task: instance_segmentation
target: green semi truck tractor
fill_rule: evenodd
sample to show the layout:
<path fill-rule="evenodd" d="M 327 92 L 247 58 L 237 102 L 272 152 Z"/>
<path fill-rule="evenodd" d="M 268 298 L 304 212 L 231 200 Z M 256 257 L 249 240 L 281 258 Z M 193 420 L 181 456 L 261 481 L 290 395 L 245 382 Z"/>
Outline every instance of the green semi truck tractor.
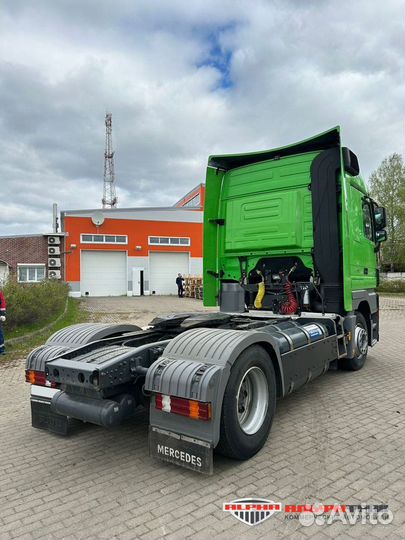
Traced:
<path fill-rule="evenodd" d="M 342 145 L 338 127 L 304 141 L 284 147 L 257 153 L 211 156 L 208 161 L 204 221 L 204 305 L 219 306 L 219 311 L 162 315 L 155 318 L 146 331 L 131 325 L 80 324 L 58 331 L 42 346 L 31 352 L 26 362 L 26 380 L 31 383 L 32 426 L 67 436 L 72 421 L 79 420 L 111 428 L 131 417 L 140 405 L 150 407 L 149 448 L 152 456 L 199 472 L 212 473 L 214 450 L 235 459 L 248 459 L 262 448 L 269 435 L 277 401 L 331 369 L 360 370 L 364 365 L 369 347 L 375 345 L 379 338 L 378 268 L 377 257 L 381 242 L 386 240 L 386 211 L 372 200 L 360 175 L 358 160 L 352 151 Z"/>

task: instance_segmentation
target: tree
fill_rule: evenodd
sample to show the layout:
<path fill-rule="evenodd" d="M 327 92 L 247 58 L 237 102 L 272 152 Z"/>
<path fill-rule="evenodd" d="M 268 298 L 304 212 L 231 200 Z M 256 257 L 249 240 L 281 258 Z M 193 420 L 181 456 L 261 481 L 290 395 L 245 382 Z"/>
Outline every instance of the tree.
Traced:
<path fill-rule="evenodd" d="M 372 197 L 382 206 L 386 207 L 387 217 L 387 228 L 388 240 L 383 244 L 381 253 L 383 266 L 391 271 L 405 271 L 405 250 L 404 250 L 405 238 L 405 167 L 402 156 L 396 153 L 393 153 L 382 161 L 379 167 L 370 175 L 370 188 Z"/>

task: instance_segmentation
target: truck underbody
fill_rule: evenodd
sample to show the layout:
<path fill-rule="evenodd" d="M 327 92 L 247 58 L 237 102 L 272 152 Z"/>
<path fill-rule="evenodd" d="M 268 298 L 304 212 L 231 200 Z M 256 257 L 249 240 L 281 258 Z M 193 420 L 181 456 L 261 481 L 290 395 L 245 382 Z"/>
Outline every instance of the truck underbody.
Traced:
<path fill-rule="evenodd" d="M 146 330 L 136 329 L 123 331 L 118 325 L 85 324 L 59 331 L 50 338 L 47 344 L 33 351 L 27 359 L 27 379 L 33 382 L 31 396 L 32 426 L 67 435 L 71 418 L 111 428 L 119 425 L 134 414 L 137 407 L 150 405 L 150 449 L 152 455 L 203 472 L 212 472 L 212 452 L 221 440 L 221 406 L 232 367 L 242 353 L 254 347 L 260 347 L 274 370 L 276 398 L 286 395 L 327 371 L 333 363 L 346 356 L 348 335 L 344 331 L 342 317 L 336 314 L 309 313 L 285 316 L 266 312 L 253 311 L 244 313 L 187 313 L 156 317 Z M 44 371 L 47 387 L 38 386 L 34 374 Z M 263 383 L 257 376 L 246 383 L 252 386 L 251 393 Z M 243 417 L 245 390 L 234 398 L 240 401 L 239 411 Z M 110 337 L 93 339 L 101 330 Z M 253 410 L 252 418 L 245 418 L 245 424 L 257 421 Z M 84 327 L 85 339 L 77 339 L 81 335 L 79 326 Z"/>

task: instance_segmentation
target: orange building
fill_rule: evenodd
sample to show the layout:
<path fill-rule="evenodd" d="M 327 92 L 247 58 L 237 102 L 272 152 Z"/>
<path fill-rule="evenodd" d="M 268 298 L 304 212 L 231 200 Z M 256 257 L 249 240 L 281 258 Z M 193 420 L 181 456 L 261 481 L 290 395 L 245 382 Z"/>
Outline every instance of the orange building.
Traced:
<path fill-rule="evenodd" d="M 64 255 L 65 279 L 70 284 L 72 296 L 107 296 L 157 294 L 176 294 L 177 290 L 175 280 L 178 273 L 185 275 L 202 275 L 203 235 L 203 211 L 204 185 L 199 185 L 172 207 L 61 211 L 61 223 L 65 238 L 66 246 Z"/>
<path fill-rule="evenodd" d="M 176 202 L 174 206 L 179 207 L 184 207 L 203 210 L 204 206 L 205 194 L 205 184 L 201 183 L 189 192 L 182 198 Z"/>

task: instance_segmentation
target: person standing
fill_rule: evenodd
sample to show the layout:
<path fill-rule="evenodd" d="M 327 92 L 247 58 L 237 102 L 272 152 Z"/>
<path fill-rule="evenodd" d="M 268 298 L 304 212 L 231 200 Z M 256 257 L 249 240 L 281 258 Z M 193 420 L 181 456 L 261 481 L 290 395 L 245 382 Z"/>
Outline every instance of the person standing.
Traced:
<path fill-rule="evenodd" d="M 179 298 L 183 297 L 184 293 L 184 280 L 181 274 L 182 273 L 179 273 L 176 279 L 176 284 L 178 288 L 178 296 Z"/>
<path fill-rule="evenodd" d="M 0 289 L 0 354 L 5 354 L 4 334 L 3 329 L 3 323 L 5 322 L 6 318 L 6 303 L 4 295 L 2 291 Z"/>

